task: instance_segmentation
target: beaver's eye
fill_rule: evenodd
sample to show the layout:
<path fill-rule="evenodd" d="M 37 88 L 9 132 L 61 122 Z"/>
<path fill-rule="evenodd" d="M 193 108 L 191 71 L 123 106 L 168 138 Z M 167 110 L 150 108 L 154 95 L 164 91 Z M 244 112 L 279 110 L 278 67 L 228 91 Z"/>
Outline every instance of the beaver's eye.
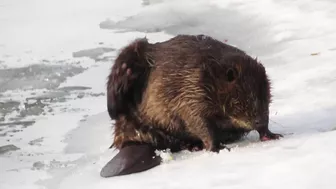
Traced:
<path fill-rule="evenodd" d="M 226 72 L 227 80 L 230 82 L 234 82 L 232 81 L 236 80 L 237 76 L 237 71 L 232 68 L 230 68 L 227 70 L 227 74 Z"/>

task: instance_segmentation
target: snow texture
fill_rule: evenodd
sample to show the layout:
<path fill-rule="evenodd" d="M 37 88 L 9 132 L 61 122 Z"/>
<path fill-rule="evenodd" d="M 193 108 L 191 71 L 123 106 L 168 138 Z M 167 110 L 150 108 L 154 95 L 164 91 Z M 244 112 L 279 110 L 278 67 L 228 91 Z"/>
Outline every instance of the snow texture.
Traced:
<path fill-rule="evenodd" d="M 127 188 L 198 189 L 211 188 L 306 189 L 334 189 L 336 173 L 336 97 L 336 65 L 334 60 L 336 55 L 336 11 L 336 2 L 329 0 L 314 1 L 310 0 L 282 1 L 264 0 L 143 0 L 125 0 L 121 1 L 101 0 L 1 0 L 0 8 L 0 189 L 17 189 Z M 164 41 L 180 33 L 187 34 L 207 34 L 244 50 L 264 64 L 272 82 L 273 101 L 271 105 L 270 130 L 284 134 L 284 138 L 278 141 L 259 142 L 257 132 L 252 132 L 244 139 L 231 145 L 231 152 L 224 150 L 217 154 L 206 152 L 161 153 L 164 164 L 142 173 L 105 179 L 99 176 L 100 170 L 118 151 L 108 149 L 112 141 L 111 122 L 106 111 L 105 83 L 113 61 L 121 47 L 138 37 L 147 37 L 150 42 Z"/>

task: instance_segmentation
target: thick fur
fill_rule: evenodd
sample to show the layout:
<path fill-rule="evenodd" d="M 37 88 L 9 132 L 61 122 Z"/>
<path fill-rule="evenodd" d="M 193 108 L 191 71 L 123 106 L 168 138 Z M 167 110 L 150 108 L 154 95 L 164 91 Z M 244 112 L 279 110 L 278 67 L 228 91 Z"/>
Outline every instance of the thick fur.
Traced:
<path fill-rule="evenodd" d="M 136 40 L 122 50 L 116 60 L 108 79 L 107 90 L 108 111 L 111 118 L 116 121 L 114 129 L 114 141 L 112 145 L 119 149 L 130 143 L 147 143 L 158 149 L 164 149 L 169 148 L 173 151 L 178 151 L 182 149 L 197 147 L 212 151 L 218 151 L 221 143 L 226 143 L 234 141 L 240 138 L 249 131 L 256 129 L 261 136 L 278 137 L 268 130 L 268 110 L 271 99 L 270 82 L 262 65 L 242 51 L 236 48 L 204 35 L 180 35 L 164 42 L 151 44 L 145 39 Z"/>
<path fill-rule="evenodd" d="M 141 100 L 142 96 L 142 92 L 146 84 L 147 76 L 150 69 L 150 65 L 149 61 L 145 55 L 147 49 L 148 43 L 146 39 L 138 39 L 126 47 L 121 51 L 114 64 L 108 77 L 107 90 L 107 104 L 108 112 L 111 118 L 116 120 L 119 115 L 128 115 Z"/>

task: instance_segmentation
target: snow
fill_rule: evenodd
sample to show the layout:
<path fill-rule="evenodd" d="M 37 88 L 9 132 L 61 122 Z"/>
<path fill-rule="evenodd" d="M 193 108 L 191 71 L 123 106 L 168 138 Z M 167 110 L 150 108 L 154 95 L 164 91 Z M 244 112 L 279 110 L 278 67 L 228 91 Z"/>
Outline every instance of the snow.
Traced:
<path fill-rule="evenodd" d="M 336 65 L 334 61 L 336 45 L 332 43 L 336 38 L 336 28 L 334 23 L 336 19 L 336 2 L 329 0 L 318 1 L 304 0 L 291 1 L 251 0 L 193 0 L 178 1 L 174 0 L 128 0 L 120 1 L 98 0 L 73 1 L 58 0 L 1 0 L 0 8 L 0 146 L 15 145 L 18 149 L 0 155 L 0 189 L 14 188 L 27 189 L 44 188 L 53 189 L 84 188 L 132 188 L 136 187 L 157 188 L 260 188 L 327 189 L 335 188 L 336 165 L 335 161 L 336 155 L 336 97 Z M 206 152 L 183 152 L 175 154 L 165 153 L 160 154 L 165 160 L 164 164 L 142 173 L 106 179 L 99 176 L 100 170 L 118 151 L 107 149 L 112 141 L 111 122 L 106 111 L 105 83 L 107 75 L 118 50 L 133 39 L 146 36 L 150 42 L 162 41 L 181 33 L 192 34 L 206 34 L 236 46 L 257 57 L 264 64 L 272 82 L 273 100 L 271 107 L 270 127 L 272 131 L 285 134 L 285 138 L 278 141 L 259 142 L 257 133 L 253 132 L 242 141 L 232 144 L 231 152 L 224 150 L 217 154 Z"/>

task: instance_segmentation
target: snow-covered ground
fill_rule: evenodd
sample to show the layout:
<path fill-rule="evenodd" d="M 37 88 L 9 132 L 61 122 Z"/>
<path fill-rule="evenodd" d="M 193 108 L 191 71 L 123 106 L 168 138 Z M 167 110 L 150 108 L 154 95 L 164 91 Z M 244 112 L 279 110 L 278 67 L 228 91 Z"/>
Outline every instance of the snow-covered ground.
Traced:
<path fill-rule="evenodd" d="M 91 188 L 127 188 L 144 187 L 148 189 L 167 188 L 233 188 L 253 188 L 328 189 L 336 188 L 336 160 L 336 62 L 336 2 L 329 0 L 314 1 L 310 0 L 225 0 L 125 0 L 121 1 L 103 0 L 0 0 L 0 189 L 25 189 L 46 188 L 50 189 Z M 265 66 L 273 84 L 273 102 L 271 106 L 270 129 L 275 132 L 283 133 L 285 137 L 279 141 L 259 142 L 257 133 L 253 132 L 243 140 L 234 144 L 231 152 L 223 151 L 218 154 L 203 152 L 168 154 L 164 164 L 142 173 L 105 179 L 99 176 L 100 170 L 117 152 L 108 148 L 112 141 L 111 130 L 111 122 L 106 111 L 105 83 L 108 72 L 119 49 L 135 38 L 146 36 L 152 42 L 166 40 L 180 33 L 189 34 L 207 34 L 236 46 L 257 57 Z"/>

